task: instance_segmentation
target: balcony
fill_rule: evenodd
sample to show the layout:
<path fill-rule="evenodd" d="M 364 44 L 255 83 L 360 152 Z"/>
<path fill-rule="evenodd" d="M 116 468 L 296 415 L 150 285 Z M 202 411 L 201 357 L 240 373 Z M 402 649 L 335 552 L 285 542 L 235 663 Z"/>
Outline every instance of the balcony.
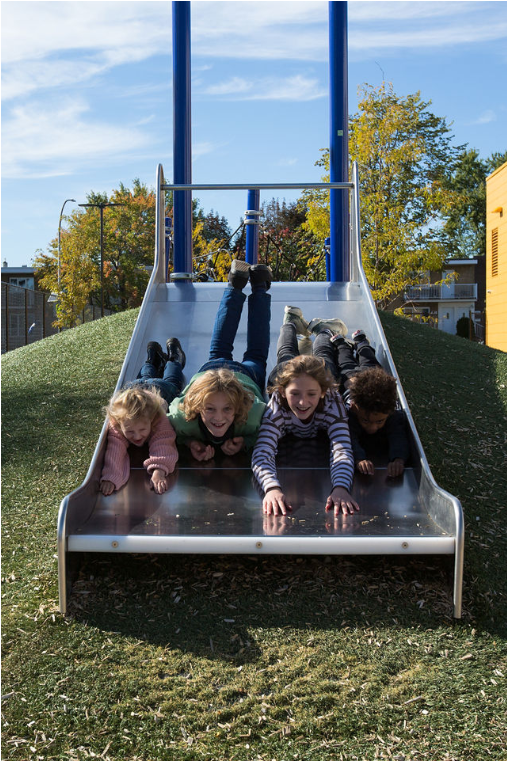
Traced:
<path fill-rule="evenodd" d="M 477 284 L 471 284 L 451 283 L 440 285 L 418 285 L 408 288 L 404 296 L 405 300 L 419 301 L 462 300 L 477 300 Z"/>

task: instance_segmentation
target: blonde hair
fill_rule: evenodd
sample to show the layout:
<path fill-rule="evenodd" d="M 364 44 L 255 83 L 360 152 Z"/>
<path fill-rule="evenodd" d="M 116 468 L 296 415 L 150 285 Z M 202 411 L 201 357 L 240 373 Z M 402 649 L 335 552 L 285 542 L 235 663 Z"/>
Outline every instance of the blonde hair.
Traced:
<path fill-rule="evenodd" d="M 134 386 L 119 391 L 113 395 L 109 403 L 104 409 L 105 414 L 112 421 L 118 424 L 143 418 L 147 418 L 152 424 L 160 417 L 166 416 L 166 402 L 155 388 L 147 388 L 138 386 Z"/>
<path fill-rule="evenodd" d="M 299 355 L 284 363 L 278 370 L 275 375 L 272 383 L 267 388 L 269 394 L 276 392 L 283 394 L 286 388 L 294 379 L 303 375 L 307 375 L 313 378 L 319 385 L 324 395 L 329 390 L 337 388 L 337 384 L 332 375 L 325 365 L 323 360 L 319 357 L 308 355 Z M 289 408 L 285 398 L 282 396 L 282 405 Z M 317 406 L 322 408 L 322 399 Z"/>
<path fill-rule="evenodd" d="M 254 401 L 254 396 L 252 392 L 244 388 L 235 376 L 232 371 L 226 368 L 205 371 L 190 387 L 180 407 L 184 412 L 186 421 L 194 419 L 205 409 L 206 403 L 210 396 L 216 393 L 224 393 L 227 397 L 235 412 L 234 421 L 241 424 L 247 421 L 249 411 Z"/>

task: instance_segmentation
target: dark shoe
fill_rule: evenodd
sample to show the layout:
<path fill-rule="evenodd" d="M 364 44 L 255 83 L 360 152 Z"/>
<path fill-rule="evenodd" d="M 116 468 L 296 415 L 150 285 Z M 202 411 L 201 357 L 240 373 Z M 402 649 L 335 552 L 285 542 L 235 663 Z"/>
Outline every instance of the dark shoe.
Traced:
<path fill-rule="evenodd" d="M 359 343 L 366 341 L 368 342 L 368 340 L 363 330 L 359 329 L 352 333 L 352 339 L 356 345 Z"/>
<path fill-rule="evenodd" d="M 252 288 L 260 286 L 265 286 L 266 290 L 270 289 L 272 278 L 272 273 L 270 268 L 264 264 L 257 264 L 250 267 L 250 280 Z"/>
<path fill-rule="evenodd" d="M 147 345 L 147 363 L 154 365 L 161 375 L 165 364 L 167 359 L 165 354 L 163 353 L 161 345 L 155 341 L 150 341 Z"/>
<path fill-rule="evenodd" d="M 169 338 L 166 343 L 167 351 L 167 360 L 174 362 L 179 363 L 182 369 L 185 367 L 186 360 L 186 356 L 184 352 L 178 339 L 176 338 Z"/>
<path fill-rule="evenodd" d="M 228 278 L 229 283 L 235 288 L 242 290 L 248 282 L 250 269 L 250 265 L 244 261 L 236 259 L 232 262 Z"/>

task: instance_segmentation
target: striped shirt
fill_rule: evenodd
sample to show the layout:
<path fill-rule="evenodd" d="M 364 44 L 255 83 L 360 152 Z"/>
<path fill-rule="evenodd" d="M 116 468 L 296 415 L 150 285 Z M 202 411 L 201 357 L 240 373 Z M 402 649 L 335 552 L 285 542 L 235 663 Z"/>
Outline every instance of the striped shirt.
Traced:
<path fill-rule="evenodd" d="M 346 411 L 340 395 L 337 391 L 329 390 L 323 399 L 324 405 L 322 411 L 315 411 L 309 424 L 301 422 L 291 410 L 284 407 L 281 402 L 280 394 L 276 391 L 272 396 L 265 411 L 252 457 L 252 470 L 264 492 L 281 486 L 277 477 L 276 460 L 279 440 L 288 433 L 300 438 L 314 438 L 319 431 L 326 431 L 330 441 L 330 467 L 332 487 L 342 487 L 349 491 L 351 487 L 354 473 L 354 464 Z"/>

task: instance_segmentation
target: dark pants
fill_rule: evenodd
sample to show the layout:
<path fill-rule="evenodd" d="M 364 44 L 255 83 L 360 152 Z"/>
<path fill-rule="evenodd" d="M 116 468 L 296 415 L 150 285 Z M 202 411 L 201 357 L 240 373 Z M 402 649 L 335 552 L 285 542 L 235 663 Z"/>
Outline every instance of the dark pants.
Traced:
<path fill-rule="evenodd" d="M 292 323 L 288 323 L 281 326 L 277 347 L 277 364 L 269 375 L 268 384 L 272 385 L 279 370 L 290 360 L 300 355 L 298 345 L 296 328 Z M 322 359 L 325 365 L 336 380 L 339 375 L 336 361 L 336 354 L 334 346 L 330 341 L 333 333 L 329 330 L 324 330 L 317 335 L 313 345 L 313 355 Z"/>
<path fill-rule="evenodd" d="M 341 385 L 346 392 L 349 387 L 351 378 L 361 371 L 367 368 L 376 367 L 380 365 L 376 358 L 375 351 L 366 339 L 356 345 L 356 349 L 352 348 L 347 342 L 340 342 L 337 347 L 336 356 L 339 369 L 339 374 L 336 379 L 340 381 Z"/>
<path fill-rule="evenodd" d="M 154 387 L 166 401 L 168 405 L 178 396 L 182 389 L 183 385 L 183 374 L 181 365 L 177 362 L 167 361 L 161 377 L 159 374 L 156 366 L 148 362 L 143 364 L 136 380 L 129 383 L 126 387 L 133 387 L 137 385 L 144 387 Z"/>

